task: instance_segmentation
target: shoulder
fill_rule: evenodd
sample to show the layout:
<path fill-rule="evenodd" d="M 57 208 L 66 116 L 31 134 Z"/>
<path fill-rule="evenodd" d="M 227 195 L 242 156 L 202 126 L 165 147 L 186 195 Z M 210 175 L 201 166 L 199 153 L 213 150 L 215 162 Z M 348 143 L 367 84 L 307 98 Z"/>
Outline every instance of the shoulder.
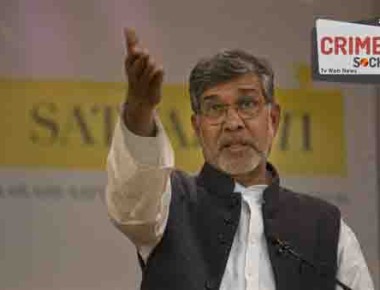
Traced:
<path fill-rule="evenodd" d="M 188 190 L 192 188 L 192 187 L 196 185 L 196 174 L 191 174 L 186 172 L 179 169 L 176 169 L 172 171 L 171 176 L 171 181 L 174 187 L 175 186 L 181 188 L 179 189 Z"/>
<path fill-rule="evenodd" d="M 197 174 L 191 174 L 181 170 L 177 169 L 176 169 L 172 171 L 170 179 L 171 180 L 172 190 L 174 195 L 179 197 L 184 198 L 186 197 L 191 199 L 195 198 L 197 191 L 197 185 L 196 180 Z"/>

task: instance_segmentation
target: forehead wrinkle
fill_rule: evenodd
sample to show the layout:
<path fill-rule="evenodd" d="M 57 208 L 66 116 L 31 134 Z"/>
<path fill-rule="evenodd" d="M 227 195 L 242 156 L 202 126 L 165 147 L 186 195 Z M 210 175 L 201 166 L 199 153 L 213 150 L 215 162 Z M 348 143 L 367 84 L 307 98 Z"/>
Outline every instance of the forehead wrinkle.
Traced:
<path fill-rule="evenodd" d="M 248 95 L 253 93 L 255 95 L 260 94 L 260 90 L 259 90 L 256 88 L 239 88 L 237 89 L 238 93 L 238 96 L 236 97 L 240 97 L 245 94 L 249 94 Z M 223 98 L 221 95 L 217 94 L 211 94 L 203 96 L 202 96 L 201 100 L 206 101 L 211 100 L 209 101 L 215 100 L 219 100 Z"/>
<path fill-rule="evenodd" d="M 220 100 L 222 98 L 219 95 L 215 94 L 211 94 L 209 95 L 204 96 L 200 99 L 204 101 Z"/>
<path fill-rule="evenodd" d="M 245 87 L 241 86 L 243 87 L 238 87 L 237 89 L 238 91 L 247 92 L 251 91 L 258 92 L 259 92 L 259 88 L 258 88 L 255 86 L 243 86 Z"/>
<path fill-rule="evenodd" d="M 246 75 L 230 81 L 212 86 L 206 89 L 202 95 L 201 93 L 199 100 L 202 101 L 216 101 L 224 99 L 228 95 L 224 95 L 228 90 L 230 94 L 232 98 L 234 94 L 237 98 L 244 94 L 252 95 L 256 96 L 258 95 L 262 95 L 262 88 L 261 84 L 256 75 Z M 203 94 L 206 92 L 209 91 L 209 94 Z"/>

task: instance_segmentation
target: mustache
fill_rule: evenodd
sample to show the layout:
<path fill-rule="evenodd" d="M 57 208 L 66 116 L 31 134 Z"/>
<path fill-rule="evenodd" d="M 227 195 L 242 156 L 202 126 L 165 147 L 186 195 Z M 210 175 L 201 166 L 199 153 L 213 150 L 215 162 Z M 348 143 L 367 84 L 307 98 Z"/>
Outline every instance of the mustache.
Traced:
<path fill-rule="evenodd" d="M 256 151 L 260 153 L 262 153 L 260 149 L 258 147 L 256 143 L 252 140 L 247 138 L 241 137 L 224 137 L 219 140 L 217 145 L 218 145 L 219 150 L 224 149 L 222 148 L 228 147 L 234 145 L 243 145 L 251 147 Z"/>

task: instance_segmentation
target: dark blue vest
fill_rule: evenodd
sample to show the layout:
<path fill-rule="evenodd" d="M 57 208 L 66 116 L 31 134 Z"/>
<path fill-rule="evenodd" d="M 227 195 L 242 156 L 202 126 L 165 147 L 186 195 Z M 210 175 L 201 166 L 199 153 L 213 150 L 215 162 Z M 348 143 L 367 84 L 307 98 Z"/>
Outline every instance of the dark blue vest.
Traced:
<path fill-rule="evenodd" d="M 227 175 L 205 164 L 199 175 L 192 177 L 181 171 L 174 171 L 171 176 L 172 188 L 172 197 L 167 226 L 163 237 L 150 256 L 146 265 L 142 265 L 142 279 L 141 290 L 186 290 L 219 289 L 237 227 L 239 222 L 241 209 L 241 194 L 233 191 L 235 182 Z M 272 244 L 272 236 L 287 242 L 304 257 L 317 265 L 327 275 L 334 276 L 336 272 L 337 258 L 337 248 L 340 224 L 340 214 L 337 208 L 321 200 L 305 195 L 292 192 L 279 186 L 279 177 L 274 168 L 268 163 L 267 169 L 273 178 L 273 182 L 263 193 L 264 203 L 262 209 L 264 225 L 264 233 L 267 240 L 270 259 L 273 270 L 277 290 L 334 290 L 335 286 L 331 279 L 324 279 L 317 275 L 315 271 L 300 263 L 295 259 L 278 253 L 278 248 Z"/>

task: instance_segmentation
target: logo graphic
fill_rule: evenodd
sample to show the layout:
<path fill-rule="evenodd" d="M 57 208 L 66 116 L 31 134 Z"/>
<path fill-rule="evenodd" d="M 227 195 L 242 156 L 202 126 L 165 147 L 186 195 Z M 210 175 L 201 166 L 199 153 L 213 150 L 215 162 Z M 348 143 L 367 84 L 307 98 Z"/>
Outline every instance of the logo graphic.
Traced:
<path fill-rule="evenodd" d="M 371 83 L 380 83 L 380 19 L 374 19 L 366 21 L 362 21 L 354 23 L 323 19 L 316 19 L 316 26 L 313 30 L 312 35 L 313 48 L 312 55 L 313 78 L 317 80 L 344 82 Z"/>

